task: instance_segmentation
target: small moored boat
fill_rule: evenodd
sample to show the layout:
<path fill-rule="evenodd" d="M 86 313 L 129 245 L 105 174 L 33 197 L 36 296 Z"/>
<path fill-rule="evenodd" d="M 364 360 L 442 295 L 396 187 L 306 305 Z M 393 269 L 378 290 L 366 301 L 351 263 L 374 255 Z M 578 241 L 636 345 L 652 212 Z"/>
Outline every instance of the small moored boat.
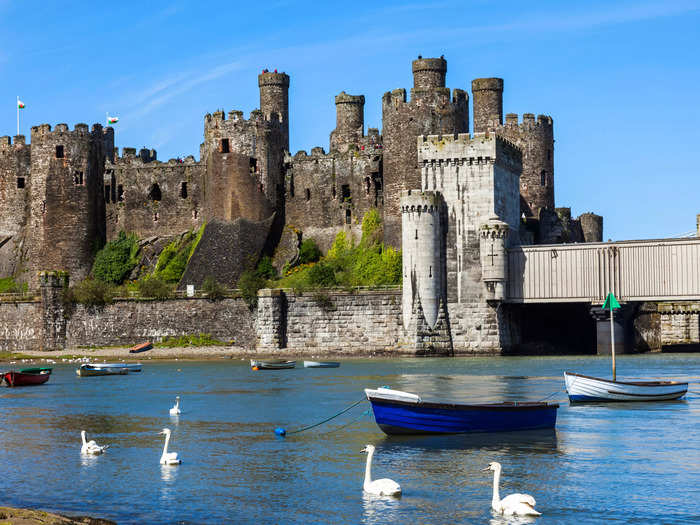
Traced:
<path fill-rule="evenodd" d="M 564 375 L 566 387 L 570 402 L 611 402 L 634 401 L 659 401 L 679 399 L 687 393 L 688 382 L 662 381 L 616 381 L 573 373 L 565 371 Z"/>
<path fill-rule="evenodd" d="M 90 363 L 91 366 L 101 368 L 126 368 L 130 372 L 140 372 L 142 369 L 142 363 Z"/>
<path fill-rule="evenodd" d="M 151 342 L 145 342 L 134 346 L 130 348 L 129 352 L 132 353 L 138 353 L 143 352 L 149 350 L 153 348 L 153 346 Z"/>
<path fill-rule="evenodd" d="M 37 367 L 33 368 L 20 369 L 19 371 L 10 371 L 2 373 L 0 380 L 0 383 L 5 386 L 11 387 L 20 386 L 31 386 L 45 383 L 49 380 L 52 370 L 50 367 Z"/>
<path fill-rule="evenodd" d="M 84 377 L 96 376 L 115 375 L 125 375 L 129 373 L 129 369 L 124 367 L 113 367 L 101 368 L 101 367 L 89 364 L 82 364 L 79 369 L 76 370 L 77 375 Z"/>
<path fill-rule="evenodd" d="M 336 368 L 340 366 L 340 362 L 324 361 L 320 362 L 316 361 L 303 361 L 304 368 Z"/>
<path fill-rule="evenodd" d="M 295 368 L 296 364 L 296 361 L 290 360 L 277 359 L 265 360 L 260 360 L 250 359 L 251 369 L 260 370 L 267 370 L 288 369 Z"/>
<path fill-rule="evenodd" d="M 377 389 L 365 389 L 365 393 L 372 406 L 375 420 L 382 431 L 389 435 L 406 434 L 446 434 L 482 432 L 508 432 L 525 430 L 548 429 L 555 427 L 558 404 L 543 402 L 507 402 L 487 404 L 461 404 L 423 401 L 419 395 L 381 387 Z"/>

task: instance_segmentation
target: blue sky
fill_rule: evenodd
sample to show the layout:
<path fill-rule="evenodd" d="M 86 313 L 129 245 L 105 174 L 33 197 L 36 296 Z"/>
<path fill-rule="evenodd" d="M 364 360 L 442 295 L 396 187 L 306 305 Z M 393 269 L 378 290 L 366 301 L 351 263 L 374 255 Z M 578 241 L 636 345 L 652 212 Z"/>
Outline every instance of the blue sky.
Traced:
<path fill-rule="evenodd" d="M 505 79 L 504 112 L 552 114 L 555 125 L 555 205 L 571 207 L 574 216 L 590 210 L 605 216 L 605 240 L 669 237 L 695 230 L 695 215 L 700 212 L 700 177 L 698 155 L 700 140 L 700 1 L 656 2 L 445 1 L 425 2 L 299 2 L 269 0 L 265 2 L 72 2 L 0 0 L 0 102 L 0 135 L 16 134 L 16 95 L 25 103 L 20 132 L 28 136 L 30 126 L 45 123 L 104 122 L 106 112 L 120 117 L 115 137 L 118 147 L 155 147 L 161 160 L 192 154 L 198 157 L 203 134 L 203 115 L 218 109 L 250 111 L 258 106 L 257 75 L 262 68 L 277 69 L 290 74 L 290 145 L 293 152 L 319 145 L 328 148 L 328 135 L 335 125 L 334 96 L 342 90 L 366 96 L 365 126 L 381 127 L 381 95 L 388 90 L 412 85 L 410 62 L 420 53 L 423 57 L 444 55 L 448 62 L 447 86 L 469 90 L 472 78 L 495 75 Z"/>

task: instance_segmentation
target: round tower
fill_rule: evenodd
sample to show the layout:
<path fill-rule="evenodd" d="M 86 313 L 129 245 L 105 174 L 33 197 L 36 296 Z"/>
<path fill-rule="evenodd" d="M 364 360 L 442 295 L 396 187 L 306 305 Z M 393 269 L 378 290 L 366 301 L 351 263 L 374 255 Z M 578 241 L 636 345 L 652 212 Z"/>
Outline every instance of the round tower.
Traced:
<path fill-rule="evenodd" d="M 345 151 L 350 144 L 356 143 L 363 137 L 364 125 L 364 111 L 365 97 L 362 95 L 348 95 L 344 91 L 335 97 L 336 111 L 336 129 L 331 133 L 330 146 L 330 150 Z"/>
<path fill-rule="evenodd" d="M 473 103 L 473 124 L 474 132 L 478 133 L 487 131 L 489 127 L 489 121 L 496 121 L 498 125 L 502 125 L 503 113 L 503 91 L 504 83 L 502 78 L 479 78 L 472 81 Z"/>
<path fill-rule="evenodd" d="M 414 89 L 444 88 L 447 68 L 446 60 L 442 57 L 438 58 L 423 58 L 420 56 L 412 62 L 412 68 L 414 79 Z"/>
<path fill-rule="evenodd" d="M 590 213 L 585 213 L 579 216 L 579 220 L 583 232 L 584 242 L 602 242 L 603 238 L 603 217 L 599 215 L 588 212 Z"/>
<path fill-rule="evenodd" d="M 482 280 L 486 288 L 485 296 L 486 300 L 494 300 L 501 301 L 505 299 L 505 292 L 507 277 L 507 257 L 506 244 L 510 228 L 508 224 L 499 220 L 496 216 L 492 216 L 480 228 L 480 255 L 482 275 Z"/>
<path fill-rule="evenodd" d="M 441 221 L 442 197 L 440 193 L 431 191 L 408 190 L 402 192 L 401 205 L 402 216 L 403 278 L 403 314 L 404 328 L 408 328 L 418 301 L 422 307 L 423 315 L 428 326 L 432 329 L 436 326 L 441 302 L 446 297 L 445 278 L 445 270 L 443 250 L 443 226 Z"/>
<path fill-rule="evenodd" d="M 288 98 L 288 93 L 290 78 L 286 73 L 271 72 L 265 70 L 258 76 L 258 80 L 260 91 L 260 107 L 265 119 L 270 120 L 272 113 L 277 113 L 281 122 L 283 137 L 283 145 L 285 150 L 289 150 Z"/>

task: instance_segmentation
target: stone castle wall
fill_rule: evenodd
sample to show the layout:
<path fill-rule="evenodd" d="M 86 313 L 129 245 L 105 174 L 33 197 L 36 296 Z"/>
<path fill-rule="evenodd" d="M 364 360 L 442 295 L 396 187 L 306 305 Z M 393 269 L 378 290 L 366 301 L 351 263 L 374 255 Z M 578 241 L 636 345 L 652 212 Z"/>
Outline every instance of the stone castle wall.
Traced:
<path fill-rule="evenodd" d="M 107 240 L 114 240 L 120 231 L 136 233 L 140 238 L 163 237 L 175 235 L 198 228 L 203 221 L 201 187 L 203 175 L 203 166 L 191 157 L 182 160 L 172 159 L 164 163 L 156 160 L 156 152 L 152 150 L 141 150 L 137 156 L 135 149 L 124 148 L 122 156 L 114 155 L 114 161 L 106 164 L 103 189 L 106 211 Z"/>
<path fill-rule="evenodd" d="M 15 136 L 14 140 L 9 137 L 0 137 L 0 276 L 13 275 L 19 270 L 20 258 L 21 235 L 27 220 L 27 210 L 31 168 L 30 146 L 26 145 L 24 136 Z"/>

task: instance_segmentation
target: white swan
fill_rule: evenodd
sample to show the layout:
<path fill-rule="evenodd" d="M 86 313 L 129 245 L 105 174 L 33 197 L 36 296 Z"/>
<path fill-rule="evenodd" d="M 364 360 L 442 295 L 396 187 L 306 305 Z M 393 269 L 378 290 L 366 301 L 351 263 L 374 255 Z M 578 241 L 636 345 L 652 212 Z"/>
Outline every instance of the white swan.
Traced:
<path fill-rule="evenodd" d="M 178 458 L 178 454 L 175 452 L 168 452 L 168 446 L 171 434 L 170 428 L 164 428 L 159 434 L 165 434 L 165 441 L 162 455 L 160 459 L 160 463 L 166 465 L 176 465 L 181 464 L 181 460 Z"/>
<path fill-rule="evenodd" d="M 176 402 L 174 406 L 169 410 L 169 414 L 172 416 L 181 414 L 181 411 L 179 407 L 179 403 L 180 397 L 176 395 Z"/>
<path fill-rule="evenodd" d="M 97 444 L 94 440 L 86 441 L 86 431 L 82 429 L 81 434 L 82 443 L 81 452 L 83 454 L 94 454 L 92 455 L 102 454 L 110 445 L 101 446 Z"/>
<path fill-rule="evenodd" d="M 499 496 L 499 484 L 502 467 L 499 462 L 492 462 L 483 471 L 491 470 L 494 472 L 492 509 L 498 513 L 505 515 L 530 516 L 541 516 L 540 512 L 536 511 L 534 507 L 536 503 L 532 496 L 525 494 L 512 494 L 501 500 Z"/>
<path fill-rule="evenodd" d="M 401 488 L 399 484 L 390 479 L 380 479 L 372 481 L 371 476 L 371 465 L 372 459 L 375 449 L 373 445 L 368 444 L 360 451 L 368 454 L 367 458 L 364 482 L 363 487 L 364 491 L 370 494 L 385 496 L 401 496 Z"/>

